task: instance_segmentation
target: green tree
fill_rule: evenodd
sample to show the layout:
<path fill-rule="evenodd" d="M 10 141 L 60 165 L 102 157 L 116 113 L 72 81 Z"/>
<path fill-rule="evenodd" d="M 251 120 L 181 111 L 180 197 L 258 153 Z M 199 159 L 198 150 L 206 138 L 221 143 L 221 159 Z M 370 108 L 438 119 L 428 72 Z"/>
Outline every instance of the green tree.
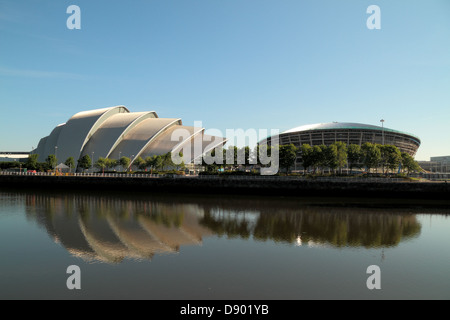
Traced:
<path fill-rule="evenodd" d="M 349 167 L 351 171 L 356 167 L 361 168 L 362 158 L 362 153 L 361 148 L 359 145 L 355 144 L 350 144 L 347 149 L 347 155 L 348 159 Z"/>
<path fill-rule="evenodd" d="M 301 151 L 302 163 L 305 171 L 307 171 L 310 167 L 314 166 L 314 149 L 308 144 L 303 144 L 301 147 Z"/>
<path fill-rule="evenodd" d="M 153 169 L 155 169 L 155 164 L 156 158 L 157 156 L 155 155 L 153 156 L 147 156 L 145 159 L 145 164 L 146 168 L 150 168 L 151 172 L 152 173 L 153 173 Z"/>
<path fill-rule="evenodd" d="M 390 149 L 389 150 L 389 145 L 386 145 L 376 144 L 377 148 L 379 148 L 380 152 L 380 158 L 379 165 L 380 165 L 382 169 L 382 174 L 387 173 L 387 170 L 385 170 L 388 166 L 388 161 Z"/>
<path fill-rule="evenodd" d="M 253 157 L 254 158 L 256 158 L 256 165 L 258 165 L 261 167 L 268 167 L 272 164 L 271 161 L 275 161 L 271 158 L 272 156 L 272 152 L 274 147 L 266 144 L 262 144 L 262 145 L 258 144 L 255 148 L 254 154 Z M 254 159 L 253 160 L 254 164 L 255 163 Z"/>
<path fill-rule="evenodd" d="M 68 157 L 70 158 L 67 158 L 64 164 L 69 167 L 70 172 L 75 166 L 75 162 L 73 157 Z"/>
<path fill-rule="evenodd" d="M 106 162 L 106 168 L 108 171 L 112 168 L 114 168 L 119 165 L 119 161 L 115 159 L 106 158 L 105 160 Z"/>
<path fill-rule="evenodd" d="M 337 156 L 336 160 L 337 162 L 337 166 L 339 170 L 339 173 L 342 173 L 342 168 L 346 166 L 348 158 L 348 155 L 347 144 L 341 141 L 337 141 L 335 144 L 337 149 Z"/>
<path fill-rule="evenodd" d="M 172 154 L 170 151 L 162 156 L 162 162 L 163 169 L 167 170 L 173 167 L 175 167 L 175 165 L 172 160 Z"/>
<path fill-rule="evenodd" d="M 146 161 L 140 156 L 132 163 L 140 170 L 145 170 L 146 168 Z"/>
<path fill-rule="evenodd" d="M 252 159 L 251 158 L 252 155 L 251 154 L 249 145 L 244 147 L 235 149 L 236 153 L 234 157 L 235 160 L 234 163 L 237 166 L 241 165 L 246 169 L 249 165 Z M 215 167 L 221 167 L 221 165 L 219 164 Z"/>
<path fill-rule="evenodd" d="M 386 145 L 385 147 L 387 150 L 386 166 L 392 171 L 398 169 L 401 163 L 402 158 L 400 150 L 396 146 L 392 145 Z"/>
<path fill-rule="evenodd" d="M 46 162 L 48 166 L 51 170 L 55 169 L 55 168 L 57 165 L 57 159 L 55 155 L 54 154 L 50 154 L 46 159 Z"/>
<path fill-rule="evenodd" d="M 25 164 L 25 167 L 29 170 L 37 170 L 38 166 L 38 160 L 37 162 L 38 156 L 38 154 L 30 154 Z"/>
<path fill-rule="evenodd" d="M 252 160 L 251 157 L 251 151 L 249 146 L 245 146 L 244 149 L 244 167 L 246 168 L 250 165 Z"/>
<path fill-rule="evenodd" d="M 329 169 L 334 171 L 338 166 L 338 150 L 336 145 L 334 144 L 330 144 L 332 145 L 327 146 L 322 150 L 324 157 L 324 163 L 323 167 L 328 167 Z"/>
<path fill-rule="evenodd" d="M 280 145 L 279 148 L 279 163 L 280 167 L 285 169 L 287 174 L 288 173 L 289 173 L 290 168 L 294 165 L 297 157 L 297 153 L 298 149 L 294 144 L 291 144 L 287 145 Z"/>
<path fill-rule="evenodd" d="M 164 160 L 162 155 L 157 155 L 155 156 L 154 165 L 155 169 L 160 170 L 164 169 L 163 168 L 164 163 L 163 159 Z"/>
<path fill-rule="evenodd" d="M 215 172 L 218 170 L 219 166 L 214 160 L 216 154 L 216 149 L 214 149 L 202 155 L 202 166 L 206 168 L 204 169 L 208 172 Z M 222 153 L 224 152 L 222 151 L 221 151 Z"/>
<path fill-rule="evenodd" d="M 315 174 L 317 169 L 319 168 L 323 168 L 326 164 L 326 159 L 324 149 L 325 151 L 326 146 L 322 145 L 314 145 L 313 148 L 312 164 L 314 168 L 314 174 Z"/>
<path fill-rule="evenodd" d="M 408 175 L 412 172 L 418 172 L 422 171 L 422 169 L 418 163 L 418 162 L 414 160 L 414 158 L 409 154 L 405 152 L 404 151 L 401 155 L 402 160 L 401 162 L 403 170 L 406 170 Z"/>
<path fill-rule="evenodd" d="M 123 169 L 123 171 L 128 171 L 131 161 L 131 159 L 127 157 L 124 156 L 119 159 L 119 162 Z"/>
<path fill-rule="evenodd" d="M 101 157 L 99 157 L 95 163 L 94 166 L 99 169 L 104 173 L 104 170 L 107 165 L 107 160 L 105 158 Z"/>
<path fill-rule="evenodd" d="M 363 156 L 363 163 L 369 173 L 372 168 L 376 168 L 379 164 L 381 159 L 381 155 L 380 150 L 377 146 L 377 145 L 367 142 L 363 144 L 361 148 Z"/>
<path fill-rule="evenodd" d="M 78 166 L 83 169 L 86 170 L 92 167 L 92 161 L 90 157 L 86 154 L 78 160 Z"/>
<path fill-rule="evenodd" d="M 224 154 L 224 158 L 227 165 L 233 169 L 238 165 L 238 147 L 236 146 L 229 146 L 226 150 L 225 148 L 223 152 Z"/>
<path fill-rule="evenodd" d="M 186 166 L 184 161 L 181 161 L 181 163 L 177 165 L 177 170 L 183 170 L 187 167 Z M 180 151 L 178 154 L 179 158 L 182 159 L 183 159 L 183 153 Z M 220 152 L 222 153 L 221 149 Z"/>

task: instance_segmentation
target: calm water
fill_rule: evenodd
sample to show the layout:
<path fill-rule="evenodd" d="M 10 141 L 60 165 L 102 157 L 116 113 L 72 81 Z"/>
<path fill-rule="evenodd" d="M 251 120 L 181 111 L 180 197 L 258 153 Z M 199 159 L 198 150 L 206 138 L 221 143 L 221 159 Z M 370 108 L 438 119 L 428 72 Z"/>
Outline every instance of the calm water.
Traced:
<path fill-rule="evenodd" d="M 450 299 L 450 206 L 446 203 L 439 205 L 389 201 L 365 201 L 330 199 L 304 199 L 237 197 L 166 196 L 93 194 L 65 194 L 0 192 L 0 299 L 7 299 L 284 299 L 288 300 L 311 299 Z M 68 278 L 67 267 L 73 265 L 80 266 L 81 290 L 69 290 L 65 284 Z M 366 271 L 369 265 L 379 265 L 381 289 L 368 290 L 366 283 L 369 276 Z"/>

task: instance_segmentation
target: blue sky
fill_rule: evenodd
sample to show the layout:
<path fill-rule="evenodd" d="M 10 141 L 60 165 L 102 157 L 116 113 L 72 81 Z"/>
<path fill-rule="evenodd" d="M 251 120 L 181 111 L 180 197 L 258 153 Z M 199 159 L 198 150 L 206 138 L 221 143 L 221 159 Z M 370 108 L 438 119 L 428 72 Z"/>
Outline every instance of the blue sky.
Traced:
<path fill-rule="evenodd" d="M 29 151 L 58 124 L 66 122 L 75 112 L 124 104 L 131 111 L 156 111 L 160 117 L 181 117 L 185 125 L 193 125 L 195 121 L 202 121 L 204 128 L 220 130 L 224 137 L 227 129 L 277 129 L 282 131 L 305 124 L 338 121 L 380 125 L 380 119 L 385 119 L 385 127 L 412 133 L 421 138 L 422 144 L 416 156 L 416 160 L 429 160 L 429 156 L 450 155 L 450 0 L 411 1 L 317 0 L 150 0 L 146 1 L 62 0 L 23 1 L 0 0 L 0 151 Z M 372 4 L 381 8 L 381 30 L 369 30 L 365 24 L 369 16 L 365 11 Z M 81 30 L 69 30 L 65 23 L 70 16 L 65 10 L 73 4 L 81 8 Z"/>

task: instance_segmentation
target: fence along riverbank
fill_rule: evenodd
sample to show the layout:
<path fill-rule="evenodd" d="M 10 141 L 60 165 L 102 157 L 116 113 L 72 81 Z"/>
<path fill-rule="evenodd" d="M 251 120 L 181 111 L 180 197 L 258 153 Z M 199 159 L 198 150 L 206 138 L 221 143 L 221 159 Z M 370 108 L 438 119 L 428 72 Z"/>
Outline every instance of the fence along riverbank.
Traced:
<path fill-rule="evenodd" d="M 229 194 L 237 194 L 287 196 L 315 196 L 334 197 L 339 196 L 356 197 L 412 198 L 450 200 L 450 183 L 442 182 L 421 182 L 397 178 L 393 179 L 379 178 L 366 178 L 324 177 L 313 179 L 303 177 L 257 176 L 163 176 L 143 174 L 80 174 L 68 176 L 7 173 L 0 173 L 0 189 L 5 190 L 12 189 L 33 190 L 56 190 L 61 191 L 82 190 L 129 192 L 172 193 Z"/>

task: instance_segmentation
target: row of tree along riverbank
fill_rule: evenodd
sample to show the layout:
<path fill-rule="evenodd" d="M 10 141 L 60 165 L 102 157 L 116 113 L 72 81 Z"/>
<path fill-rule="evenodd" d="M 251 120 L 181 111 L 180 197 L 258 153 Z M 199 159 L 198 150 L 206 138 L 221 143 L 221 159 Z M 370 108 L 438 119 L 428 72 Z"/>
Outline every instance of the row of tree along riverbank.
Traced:
<path fill-rule="evenodd" d="M 117 192 L 170 193 L 174 195 L 180 194 L 227 194 L 277 196 L 282 196 L 361 197 L 403 198 L 408 199 L 437 199 L 450 201 L 450 183 L 440 182 L 414 182 L 410 180 L 390 182 L 386 179 L 379 181 L 360 179 L 296 179 L 292 177 L 275 177 L 271 176 L 245 177 L 228 177 L 206 176 L 199 177 L 181 176 L 167 176 L 156 178 L 144 175 L 130 176 L 117 175 L 113 176 L 46 176 L 24 175 L 0 175 L 0 189 L 4 191 L 11 190 L 45 190 L 72 191 L 76 190 L 106 192 L 112 191 Z"/>

